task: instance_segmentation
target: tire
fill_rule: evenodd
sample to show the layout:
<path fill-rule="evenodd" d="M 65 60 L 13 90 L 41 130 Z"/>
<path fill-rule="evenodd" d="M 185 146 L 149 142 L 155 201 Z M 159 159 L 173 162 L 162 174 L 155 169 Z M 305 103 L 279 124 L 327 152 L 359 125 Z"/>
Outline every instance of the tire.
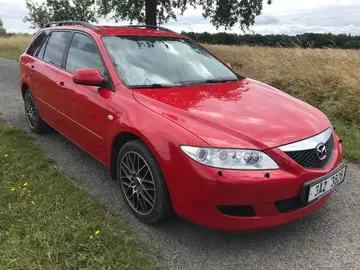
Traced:
<path fill-rule="evenodd" d="M 46 122 L 43 121 L 38 111 L 32 94 L 30 90 L 31 89 L 27 89 L 24 94 L 24 102 L 26 119 L 29 127 L 32 132 L 37 133 L 43 133 L 49 130 L 49 127 Z"/>
<path fill-rule="evenodd" d="M 151 150 L 140 140 L 134 140 L 125 144 L 119 151 L 117 159 L 117 175 L 123 195 L 125 201 L 132 213 L 134 215 L 143 222 L 149 224 L 153 224 L 161 221 L 169 217 L 173 214 L 173 208 L 164 178 L 160 168 Z"/>

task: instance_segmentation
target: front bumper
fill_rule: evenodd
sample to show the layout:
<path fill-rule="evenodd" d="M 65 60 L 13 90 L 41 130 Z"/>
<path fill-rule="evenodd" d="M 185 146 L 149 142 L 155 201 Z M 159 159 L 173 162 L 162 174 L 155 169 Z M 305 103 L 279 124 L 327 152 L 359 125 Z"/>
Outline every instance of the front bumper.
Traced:
<path fill-rule="evenodd" d="M 326 169 L 318 170 L 304 169 L 277 148 L 266 152 L 276 160 L 281 169 L 266 171 L 249 171 L 227 170 L 212 168 L 202 165 L 190 159 L 180 151 L 171 155 L 161 154 L 160 162 L 167 184 L 175 211 L 179 215 L 193 222 L 207 227 L 224 230 L 239 231 L 249 231 L 267 228 L 290 222 L 301 218 L 315 211 L 324 205 L 330 197 L 331 193 L 327 194 L 319 200 L 309 205 L 302 205 L 299 201 L 302 189 L 304 183 L 330 173 L 342 162 L 343 148 L 336 137 L 335 151 L 332 159 Z"/>

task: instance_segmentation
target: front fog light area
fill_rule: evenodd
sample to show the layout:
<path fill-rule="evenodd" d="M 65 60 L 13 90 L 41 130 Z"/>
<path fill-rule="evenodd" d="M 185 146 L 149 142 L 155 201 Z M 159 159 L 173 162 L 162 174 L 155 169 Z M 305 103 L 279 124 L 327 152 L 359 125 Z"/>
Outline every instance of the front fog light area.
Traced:
<path fill-rule="evenodd" d="M 198 162 L 207 166 L 226 169 L 251 170 L 256 170 L 277 169 L 279 168 L 275 161 L 269 157 L 266 153 L 257 150 L 239 149 L 227 149 L 211 148 L 207 148 L 188 146 L 180 146 L 181 150 L 187 155 L 194 160 Z"/>

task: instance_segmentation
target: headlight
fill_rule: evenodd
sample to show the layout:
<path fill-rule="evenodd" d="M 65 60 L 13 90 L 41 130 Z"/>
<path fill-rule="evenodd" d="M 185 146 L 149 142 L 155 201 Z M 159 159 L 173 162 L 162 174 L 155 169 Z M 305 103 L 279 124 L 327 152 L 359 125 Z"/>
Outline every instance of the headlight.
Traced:
<path fill-rule="evenodd" d="M 249 170 L 260 170 L 277 169 L 279 168 L 275 161 L 271 159 L 268 155 L 263 152 L 255 150 L 237 149 L 204 148 L 188 146 L 180 146 L 181 150 L 187 155 L 194 160 L 202 164 L 212 167 L 226 169 Z"/>

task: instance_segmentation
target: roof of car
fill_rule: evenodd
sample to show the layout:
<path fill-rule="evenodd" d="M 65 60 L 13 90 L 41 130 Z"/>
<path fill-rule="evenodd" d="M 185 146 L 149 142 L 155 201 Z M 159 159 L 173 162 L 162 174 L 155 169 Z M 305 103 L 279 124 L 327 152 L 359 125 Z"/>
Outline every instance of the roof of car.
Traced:
<path fill-rule="evenodd" d="M 169 36 L 180 36 L 180 34 L 173 32 L 168 31 L 161 29 L 143 28 L 139 27 L 123 26 L 98 26 L 99 29 L 107 35 L 159 35 L 164 36 L 162 35 Z"/>
<path fill-rule="evenodd" d="M 132 35 L 155 36 L 183 37 L 182 35 L 175 32 L 169 29 L 158 26 L 142 25 L 113 26 L 97 26 L 84 22 L 74 22 L 52 22 L 46 25 L 44 28 L 54 30 L 65 29 L 69 30 L 70 29 L 74 29 L 84 31 L 90 33 L 97 33 L 100 35 L 107 35 L 111 36 L 124 35 Z"/>

